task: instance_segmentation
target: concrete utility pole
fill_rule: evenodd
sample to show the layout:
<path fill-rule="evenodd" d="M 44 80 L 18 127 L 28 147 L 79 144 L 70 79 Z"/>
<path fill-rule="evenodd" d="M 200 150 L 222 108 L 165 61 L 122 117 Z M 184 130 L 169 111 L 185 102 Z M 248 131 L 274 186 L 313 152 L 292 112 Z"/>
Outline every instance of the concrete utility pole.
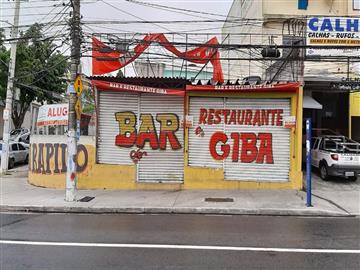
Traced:
<path fill-rule="evenodd" d="M 76 185 L 77 179 L 76 170 L 77 148 L 76 128 L 77 128 L 76 122 L 76 118 L 75 105 L 77 101 L 77 97 L 76 92 L 72 91 L 69 95 L 69 102 L 68 125 L 68 136 L 67 159 L 66 189 L 65 200 L 70 202 L 76 200 Z M 80 0 L 72 0 L 71 2 L 73 9 L 73 17 L 71 23 L 71 36 L 72 40 L 71 57 L 71 83 L 73 86 L 78 74 L 78 70 L 80 63 L 80 44 L 81 46 L 80 37 Z"/>
<path fill-rule="evenodd" d="M 4 123 L 3 134 L 3 142 L 2 147 L 1 162 L 0 173 L 4 174 L 8 171 L 9 151 L 10 127 L 11 124 L 12 106 L 14 87 L 15 66 L 16 62 L 17 38 L 18 34 L 18 30 L 20 7 L 20 0 L 16 0 L 15 7 L 14 17 L 14 21 L 11 34 L 11 47 L 10 51 L 9 72 L 7 86 L 6 99 L 6 103 L 5 108 L 3 114 Z"/>

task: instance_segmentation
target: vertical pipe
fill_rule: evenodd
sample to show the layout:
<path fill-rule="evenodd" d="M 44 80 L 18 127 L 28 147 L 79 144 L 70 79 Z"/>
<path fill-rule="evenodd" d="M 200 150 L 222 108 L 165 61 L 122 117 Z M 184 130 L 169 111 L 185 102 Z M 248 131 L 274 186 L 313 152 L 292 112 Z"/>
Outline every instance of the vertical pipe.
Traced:
<path fill-rule="evenodd" d="M 312 206 L 311 199 L 311 191 L 312 187 L 311 186 L 311 139 L 312 135 L 311 133 L 312 127 L 311 118 L 307 118 L 306 121 L 306 187 L 307 201 L 306 205 L 307 207 L 311 207 Z"/>

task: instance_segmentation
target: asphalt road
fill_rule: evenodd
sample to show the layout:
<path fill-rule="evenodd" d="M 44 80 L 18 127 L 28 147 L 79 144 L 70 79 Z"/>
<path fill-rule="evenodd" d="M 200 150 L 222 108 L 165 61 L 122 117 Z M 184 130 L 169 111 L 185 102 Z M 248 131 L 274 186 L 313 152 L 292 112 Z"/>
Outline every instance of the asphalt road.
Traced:
<path fill-rule="evenodd" d="M 360 218 L 331 218 L 240 216 L 171 215 L 85 215 L 63 214 L 18 214 L 4 213 L 0 215 L 1 234 L 0 239 L 1 255 L 0 270 L 17 269 L 163 269 L 217 269 L 360 269 Z"/>

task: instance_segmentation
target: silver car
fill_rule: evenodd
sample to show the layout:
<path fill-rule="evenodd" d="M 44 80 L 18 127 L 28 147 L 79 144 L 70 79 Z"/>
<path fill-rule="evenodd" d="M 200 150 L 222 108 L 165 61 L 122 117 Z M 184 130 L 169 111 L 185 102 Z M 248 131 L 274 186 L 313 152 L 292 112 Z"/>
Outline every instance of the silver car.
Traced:
<path fill-rule="evenodd" d="M 29 148 L 24 143 L 10 142 L 9 145 L 9 163 L 8 165 L 9 169 L 13 168 L 15 164 L 20 163 L 28 163 L 29 157 Z M 1 162 L 1 158 L 2 148 L 3 146 L 1 142 L 0 145 L 0 160 Z"/>

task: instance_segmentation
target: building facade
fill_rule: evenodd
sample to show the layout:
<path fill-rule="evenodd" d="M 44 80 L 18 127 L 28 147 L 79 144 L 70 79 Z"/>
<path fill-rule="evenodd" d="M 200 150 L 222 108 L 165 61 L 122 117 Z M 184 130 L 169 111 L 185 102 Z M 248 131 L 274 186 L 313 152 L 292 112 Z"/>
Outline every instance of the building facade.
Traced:
<path fill-rule="evenodd" d="M 97 121 L 97 136 L 81 136 L 78 146 L 77 166 L 78 170 L 78 187 L 86 189 L 100 188 L 113 189 L 244 189 L 248 188 L 265 189 L 302 189 L 301 152 L 302 108 L 302 89 L 298 83 L 279 83 L 258 85 L 218 84 L 192 84 L 188 81 L 181 79 L 93 77 L 92 83 L 96 87 Z M 31 143 L 29 182 L 35 185 L 56 188 L 64 188 L 66 169 L 66 136 L 32 136 Z"/>
<path fill-rule="evenodd" d="M 304 118 L 312 118 L 314 128 L 328 128 L 344 135 L 350 135 L 349 116 L 349 90 L 345 87 L 338 87 L 345 79 L 349 79 L 360 74 L 360 63 L 353 60 L 351 56 L 341 61 L 331 61 L 331 56 L 325 61 L 315 58 L 310 59 L 307 55 L 309 51 L 302 49 L 290 48 L 295 45 L 307 45 L 307 21 L 311 16 L 331 18 L 352 18 L 354 25 L 355 35 L 360 36 L 359 23 L 360 17 L 359 0 L 335 0 L 331 1 L 325 0 L 314 1 L 300 0 L 235 0 L 230 10 L 222 29 L 223 41 L 235 44 L 264 45 L 262 46 L 290 45 L 279 49 L 280 58 L 264 59 L 259 48 L 231 50 L 227 53 L 228 57 L 243 59 L 237 61 L 223 62 L 224 74 L 228 74 L 232 77 L 260 76 L 264 80 L 297 81 L 304 82 L 304 96 L 308 97 L 304 103 Z M 345 57 L 340 51 L 334 57 Z M 312 105 L 320 102 L 321 107 Z M 307 57 L 305 62 L 300 59 Z M 359 55 L 354 52 L 353 56 Z M 359 89 L 350 88 L 354 91 Z"/>

